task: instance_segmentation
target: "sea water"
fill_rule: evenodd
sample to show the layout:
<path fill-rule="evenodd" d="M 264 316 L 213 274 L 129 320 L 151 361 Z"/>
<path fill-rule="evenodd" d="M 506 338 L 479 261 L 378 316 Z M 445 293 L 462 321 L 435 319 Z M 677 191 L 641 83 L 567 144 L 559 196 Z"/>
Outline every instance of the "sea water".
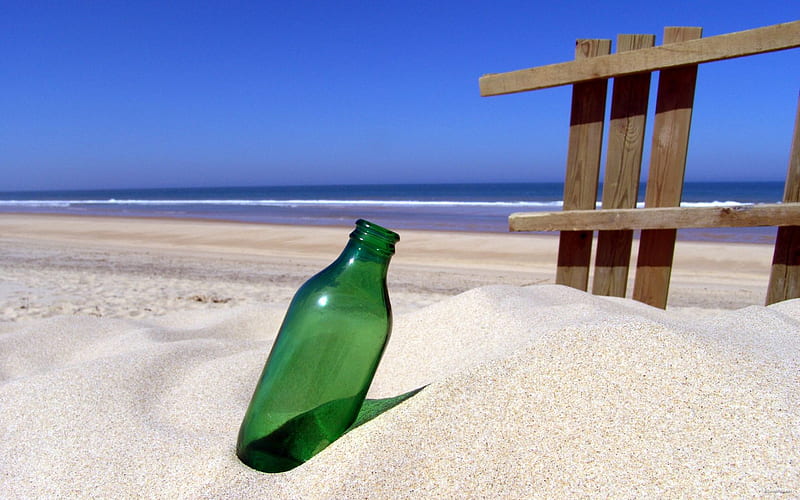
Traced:
<path fill-rule="evenodd" d="M 357 218 L 365 218 L 394 229 L 423 229 L 489 232 L 508 232 L 508 215 L 515 212 L 562 210 L 563 183 L 489 183 L 483 184 L 412 184 L 176 188 L 160 189 L 121 189 L 107 190 L 0 192 L 0 212 L 57 213 L 82 215 L 195 218 L 296 225 L 351 225 Z M 780 202 L 783 194 L 783 182 L 686 182 L 684 188 L 682 206 L 724 206 Z M 774 241 L 776 228 L 721 228 L 680 230 L 679 239 L 766 243 Z M 640 188 L 640 207 L 646 189 Z"/>

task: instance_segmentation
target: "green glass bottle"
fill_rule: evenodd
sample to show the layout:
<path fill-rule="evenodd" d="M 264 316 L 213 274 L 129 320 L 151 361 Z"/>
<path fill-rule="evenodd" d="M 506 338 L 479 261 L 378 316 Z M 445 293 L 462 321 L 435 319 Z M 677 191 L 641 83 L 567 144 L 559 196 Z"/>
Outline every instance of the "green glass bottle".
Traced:
<path fill-rule="evenodd" d="M 392 319 L 386 280 L 388 265 L 399 237 L 396 233 L 364 220 L 358 220 L 343 252 L 333 263 L 310 279 L 297 291 L 289 307 L 247 410 L 238 435 L 237 456 L 250 467 L 265 472 L 282 472 L 293 468 L 308 460 L 342 435 L 355 420 L 363 403 L 390 334 Z"/>

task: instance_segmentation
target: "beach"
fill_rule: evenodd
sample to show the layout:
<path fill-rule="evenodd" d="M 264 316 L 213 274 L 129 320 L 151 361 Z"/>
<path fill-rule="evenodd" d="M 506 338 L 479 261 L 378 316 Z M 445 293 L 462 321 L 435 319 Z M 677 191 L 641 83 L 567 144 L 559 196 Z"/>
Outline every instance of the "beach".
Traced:
<path fill-rule="evenodd" d="M 287 304 L 297 287 L 339 255 L 351 228 L 277 225 L 158 218 L 86 217 L 50 215 L 2 214 L 0 218 L 3 275 L 1 320 L 10 320 L 78 313 L 109 317 L 153 316 L 175 310 L 212 307 L 223 308 L 246 303 Z M 404 230 L 388 276 L 394 312 L 406 312 L 482 285 L 503 284 L 521 286 L 554 282 L 558 238 L 553 235 L 541 235 Z M 771 245 L 680 242 L 677 246 L 669 299 L 669 308 L 735 309 L 764 302 L 772 254 Z"/>
<path fill-rule="evenodd" d="M 0 446 L 0 497 L 9 498 L 49 497 L 254 498 L 587 497 L 797 497 L 800 491 L 800 300 L 763 307 L 772 256 L 772 245 L 678 241 L 666 312 L 628 299 L 598 297 L 554 284 L 558 237 L 545 235 L 445 231 L 403 230 L 387 277 L 396 325 L 368 398 L 387 398 L 425 386 L 417 395 L 345 435 L 309 462 L 283 475 L 260 474 L 239 463 L 233 451 L 238 426 L 289 301 L 299 285 L 339 255 L 351 226 L 299 226 L 186 219 L 0 214 L 0 416 L 4 437 Z"/>

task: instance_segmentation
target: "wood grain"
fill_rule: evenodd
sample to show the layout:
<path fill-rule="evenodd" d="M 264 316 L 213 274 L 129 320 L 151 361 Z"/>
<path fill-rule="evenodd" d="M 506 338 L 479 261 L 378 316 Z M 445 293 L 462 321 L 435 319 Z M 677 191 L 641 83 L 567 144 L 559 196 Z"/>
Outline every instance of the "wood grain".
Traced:
<path fill-rule="evenodd" d="M 681 201 L 697 71 L 696 64 L 661 70 L 659 78 L 650 165 L 645 196 L 645 207 L 679 206 Z M 676 230 L 646 230 L 641 233 L 633 298 L 657 307 L 666 308 Z M 698 38 L 702 35 L 702 29 L 695 27 L 669 27 L 664 29 L 664 44 L 672 44 Z"/>
<path fill-rule="evenodd" d="M 680 41 L 672 43 L 665 40 L 663 45 L 633 52 L 625 52 L 588 59 L 584 59 L 502 73 L 484 75 L 479 80 L 480 92 L 482 96 L 500 95 L 565 85 L 603 78 L 608 78 L 636 73 L 657 71 L 672 68 L 800 47 L 800 20 L 755 29 L 693 40 Z"/>
<path fill-rule="evenodd" d="M 780 301 L 800 297 L 800 220 L 796 226 L 779 227 L 777 235 L 766 300 L 767 305 Z M 784 203 L 800 202 L 800 96 L 798 96 L 798 105 L 790 154 L 790 158 L 784 193 Z"/>
<path fill-rule="evenodd" d="M 800 203 L 784 203 L 780 204 L 745 205 L 729 207 L 677 207 L 630 209 L 614 209 L 548 212 L 513 213 L 510 217 L 510 230 L 515 231 L 576 231 L 597 230 L 604 231 L 700 228 L 777 226 L 800 225 Z"/>
<path fill-rule="evenodd" d="M 637 203 L 651 74 L 646 73 L 618 77 L 614 80 L 613 86 L 607 155 L 602 197 L 602 209 L 634 208 Z M 626 293 L 633 236 L 632 231 L 615 231 L 599 231 L 598 236 L 592 292 L 598 295 L 624 297 Z M 618 35 L 618 52 L 624 52 L 652 47 L 655 42 L 655 35 Z"/>
<path fill-rule="evenodd" d="M 573 88 L 563 210 L 594 209 L 597 195 L 606 101 L 607 79 L 578 83 Z M 587 232 L 562 232 L 560 236 L 556 283 L 584 290 L 588 287 L 589 268 L 591 257 L 592 231 Z M 577 40 L 575 55 L 578 59 L 595 57 L 609 53 L 611 49 L 611 40 Z"/>

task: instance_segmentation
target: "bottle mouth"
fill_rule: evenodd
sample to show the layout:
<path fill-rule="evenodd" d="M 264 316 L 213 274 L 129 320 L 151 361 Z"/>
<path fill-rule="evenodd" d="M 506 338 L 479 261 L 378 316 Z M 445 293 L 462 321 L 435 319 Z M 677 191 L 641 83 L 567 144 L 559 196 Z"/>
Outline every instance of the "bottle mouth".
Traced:
<path fill-rule="evenodd" d="M 384 255 L 393 255 L 395 251 L 395 243 L 401 238 L 397 233 L 381 226 L 363 219 L 358 219 L 355 224 L 356 227 L 350 235 L 350 238 L 363 242 Z"/>

